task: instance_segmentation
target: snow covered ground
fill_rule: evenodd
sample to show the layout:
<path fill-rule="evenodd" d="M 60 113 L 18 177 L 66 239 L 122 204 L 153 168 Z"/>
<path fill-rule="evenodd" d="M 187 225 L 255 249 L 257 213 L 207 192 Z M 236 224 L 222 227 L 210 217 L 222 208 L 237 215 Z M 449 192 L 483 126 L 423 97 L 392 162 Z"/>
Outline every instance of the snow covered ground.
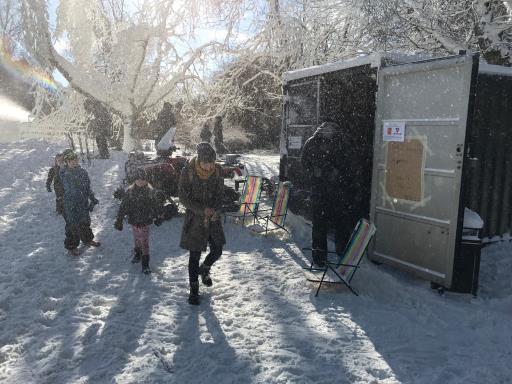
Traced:
<path fill-rule="evenodd" d="M 202 302 L 198 308 L 187 304 L 187 252 L 178 247 L 182 218 L 176 218 L 151 231 L 151 263 L 154 273 L 150 276 L 141 275 L 140 266 L 129 263 L 132 240 L 128 227 L 121 233 L 112 229 L 118 202 L 110 197 L 122 178 L 124 155 L 114 152 L 112 160 L 96 160 L 88 169 L 99 203 L 92 216 L 93 229 L 102 245 L 99 249 L 87 249 L 79 258 L 71 258 L 63 249 L 63 219 L 54 214 L 54 195 L 46 192 L 44 185 L 52 155 L 64 147 L 33 140 L 10 144 L 0 144 L 0 350 L 0 383 L 39 383 L 363 383 L 510 383 L 512 379 L 512 278 L 512 247 L 510 242 L 496 243 L 483 249 L 479 297 L 449 293 L 441 296 L 429 289 L 428 283 L 387 267 L 365 262 L 354 279 L 354 285 L 362 295 L 357 298 L 342 287 L 323 290 L 318 298 L 314 297 L 314 286 L 304 280 L 300 268 L 308 262 L 299 249 L 309 244 L 309 231 L 293 221 L 293 236 L 281 235 L 265 238 L 235 224 L 226 224 L 227 243 L 224 254 L 212 270 L 214 285 L 211 289 L 201 286 Z M 245 158 L 251 167 L 270 173 L 277 172 L 278 157 L 269 155 L 250 155 Z"/>

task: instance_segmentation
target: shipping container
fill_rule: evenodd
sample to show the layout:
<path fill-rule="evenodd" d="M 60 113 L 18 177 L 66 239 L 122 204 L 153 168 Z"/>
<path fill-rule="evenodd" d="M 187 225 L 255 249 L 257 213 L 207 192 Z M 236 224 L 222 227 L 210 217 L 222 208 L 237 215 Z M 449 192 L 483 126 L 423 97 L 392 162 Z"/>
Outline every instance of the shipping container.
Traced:
<path fill-rule="evenodd" d="M 511 202 L 512 154 L 508 147 L 512 144 L 512 68 L 481 64 L 477 54 L 463 52 L 455 56 L 432 58 L 398 55 L 374 55 L 288 72 L 283 75 L 284 106 L 281 139 L 280 179 L 292 181 L 294 188 L 289 207 L 294 213 L 310 217 L 309 191 L 300 163 L 301 149 L 322 121 L 335 121 L 350 139 L 350 174 L 357 174 L 357 191 L 352 202 L 353 207 L 344 218 L 354 224 L 361 217 L 369 218 L 378 228 L 369 252 L 370 259 L 409 271 L 442 287 L 457 289 L 461 284 L 460 261 L 465 255 L 478 253 L 481 242 L 473 241 L 469 252 L 463 242 L 464 214 L 468 209 L 479 214 L 485 226 L 478 230 L 478 237 L 500 236 L 510 232 L 512 217 Z"/>

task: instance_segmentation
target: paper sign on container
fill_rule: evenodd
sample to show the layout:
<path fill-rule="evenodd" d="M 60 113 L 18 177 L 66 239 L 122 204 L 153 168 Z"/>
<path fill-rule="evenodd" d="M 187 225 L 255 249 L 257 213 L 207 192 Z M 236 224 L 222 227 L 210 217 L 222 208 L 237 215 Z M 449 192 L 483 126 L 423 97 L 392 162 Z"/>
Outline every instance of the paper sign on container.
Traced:
<path fill-rule="evenodd" d="M 385 121 L 383 125 L 383 141 L 400 142 L 404 142 L 405 138 L 405 122 Z"/>
<path fill-rule="evenodd" d="M 303 137 L 301 136 L 290 136 L 288 140 L 288 148 L 291 149 L 301 149 L 302 145 L 302 141 Z"/>

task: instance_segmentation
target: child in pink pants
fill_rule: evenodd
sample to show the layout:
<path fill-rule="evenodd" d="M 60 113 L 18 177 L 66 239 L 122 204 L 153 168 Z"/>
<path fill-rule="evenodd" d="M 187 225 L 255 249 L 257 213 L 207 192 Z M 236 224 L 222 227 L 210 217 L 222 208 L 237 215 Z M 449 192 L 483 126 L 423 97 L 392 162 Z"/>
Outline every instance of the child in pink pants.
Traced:
<path fill-rule="evenodd" d="M 142 261 L 142 272 L 146 274 L 152 273 L 149 267 L 149 261 L 150 257 L 149 250 L 149 241 L 150 225 L 154 223 L 157 225 L 161 225 L 160 212 L 160 202 L 153 188 L 147 181 L 146 172 L 142 169 L 138 169 L 134 175 L 135 182 L 129 186 L 121 202 L 114 227 L 118 230 L 122 231 L 123 227 L 123 219 L 127 215 L 129 225 L 131 223 L 134 240 L 134 255 L 131 263 L 137 263 Z"/>

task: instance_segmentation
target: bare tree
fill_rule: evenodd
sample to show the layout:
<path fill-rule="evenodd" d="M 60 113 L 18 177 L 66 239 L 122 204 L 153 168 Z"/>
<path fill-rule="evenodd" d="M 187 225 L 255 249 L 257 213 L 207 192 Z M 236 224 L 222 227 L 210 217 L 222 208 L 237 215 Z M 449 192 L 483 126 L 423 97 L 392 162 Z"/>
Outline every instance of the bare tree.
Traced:
<path fill-rule="evenodd" d="M 15 0 L 0 0 L 0 32 L 4 39 L 4 43 L 13 44 L 8 48 L 12 50 L 16 48 L 14 45 L 19 43 L 21 39 L 22 35 L 20 11 L 20 6 L 19 1 Z M 4 38 L 8 36 L 8 40 Z"/>
<path fill-rule="evenodd" d="M 483 57 L 490 63 L 499 64 L 512 64 L 512 12 L 508 1 L 496 0 L 447 0 L 443 1 L 427 0 L 366 0 L 363 9 L 366 19 L 366 29 L 371 38 L 372 45 L 379 50 L 396 50 L 446 54 L 455 53 L 462 49 L 470 49 L 481 52 Z"/>
<path fill-rule="evenodd" d="M 209 84 L 205 103 L 199 103 L 199 119 L 205 121 L 217 115 L 224 115 L 227 121 L 243 127 L 263 144 L 276 143 L 280 125 L 280 114 L 282 102 L 281 80 L 283 72 L 291 69 L 320 64 L 361 53 L 365 35 L 359 28 L 358 16 L 361 10 L 356 0 L 319 1 L 268 0 L 262 8 L 252 10 L 254 28 L 252 36 L 234 48 L 230 53 L 234 60 L 222 66 Z"/>
<path fill-rule="evenodd" d="M 253 13 L 258 27 L 251 38 L 233 54 L 235 59 L 214 78 L 209 90 L 210 108 L 202 108 L 209 118 L 219 113 L 228 116 L 259 113 L 271 113 L 279 109 L 281 76 L 284 71 L 326 63 L 370 53 L 386 51 L 407 53 L 450 54 L 466 49 L 480 51 L 485 59 L 491 63 L 510 65 L 512 48 L 512 9 L 509 1 L 492 0 L 268 0 L 263 13 Z M 258 107 L 267 104 L 266 110 Z M 262 102 L 262 98 L 269 102 Z"/>

